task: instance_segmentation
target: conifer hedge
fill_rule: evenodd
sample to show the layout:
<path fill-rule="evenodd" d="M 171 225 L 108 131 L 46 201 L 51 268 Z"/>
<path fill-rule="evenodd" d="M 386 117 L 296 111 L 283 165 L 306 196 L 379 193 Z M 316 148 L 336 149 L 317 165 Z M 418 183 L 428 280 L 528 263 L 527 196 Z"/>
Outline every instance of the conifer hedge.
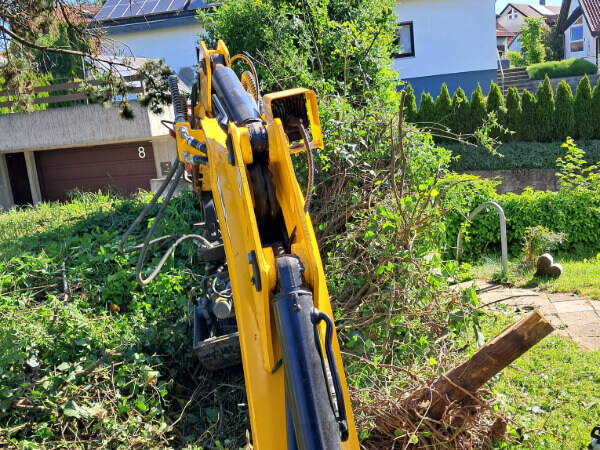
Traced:
<path fill-rule="evenodd" d="M 540 84 L 536 92 L 536 98 L 537 102 L 536 115 L 537 137 L 540 142 L 551 142 L 554 138 L 554 117 L 555 107 L 553 90 L 548 76 L 546 76 L 543 83 Z"/>
<path fill-rule="evenodd" d="M 564 79 L 558 85 L 555 104 L 554 123 L 554 127 L 555 131 L 554 136 L 555 140 L 561 141 L 565 141 L 567 137 L 571 137 L 574 136 L 574 127 L 575 123 L 573 105 L 573 96 L 571 88 Z"/>
<path fill-rule="evenodd" d="M 521 97 L 515 87 L 508 88 L 505 100 L 498 85 L 492 82 L 486 100 L 480 86 L 472 92 L 470 103 L 464 91 L 460 87 L 451 98 L 447 85 L 443 84 L 435 102 L 429 93 L 422 93 L 420 107 L 417 109 L 413 89 L 408 85 L 405 103 L 405 117 L 408 122 L 415 122 L 432 129 L 432 123 L 443 125 L 435 127 L 435 137 L 440 143 L 454 139 L 450 134 L 459 135 L 471 134 L 481 126 L 491 113 L 495 114 L 499 123 L 510 132 L 504 133 L 496 129 L 492 130 L 492 136 L 502 141 L 546 142 L 563 141 L 568 137 L 585 140 L 600 139 L 600 78 L 593 90 L 588 77 L 584 75 L 579 84 L 574 97 L 570 87 L 564 80 L 559 83 L 555 98 L 550 79 L 545 77 L 544 82 L 538 86 L 535 96 L 526 89 Z M 448 133 L 444 132 L 445 127 L 449 129 Z"/>

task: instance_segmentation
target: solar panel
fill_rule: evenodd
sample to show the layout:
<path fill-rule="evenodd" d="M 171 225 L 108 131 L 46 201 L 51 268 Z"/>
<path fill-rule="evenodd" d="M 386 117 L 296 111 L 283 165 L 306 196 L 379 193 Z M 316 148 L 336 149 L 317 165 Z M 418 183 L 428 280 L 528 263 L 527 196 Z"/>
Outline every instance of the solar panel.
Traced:
<path fill-rule="evenodd" d="M 190 10 L 194 10 L 202 7 L 206 5 L 208 3 L 204 0 L 192 0 L 189 5 L 187 9 Z"/>
<path fill-rule="evenodd" d="M 168 9 L 168 11 L 174 11 L 181 10 L 183 7 L 185 3 L 185 0 L 173 0 L 171 4 Z"/>
<path fill-rule="evenodd" d="M 187 0 L 107 0 L 94 18 L 98 21 L 128 17 L 143 16 L 167 12 L 183 10 Z M 206 0 L 192 0 L 186 9 L 192 11 L 206 5 Z"/>

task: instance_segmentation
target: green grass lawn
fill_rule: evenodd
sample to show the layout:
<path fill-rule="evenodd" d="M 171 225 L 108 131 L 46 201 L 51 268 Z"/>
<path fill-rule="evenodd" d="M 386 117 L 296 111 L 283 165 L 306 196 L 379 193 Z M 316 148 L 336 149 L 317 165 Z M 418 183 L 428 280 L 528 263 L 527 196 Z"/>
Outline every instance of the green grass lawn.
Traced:
<path fill-rule="evenodd" d="M 576 344 L 568 339 L 551 335 L 544 340 L 495 377 L 492 390 L 497 393 L 499 400 L 496 406 L 509 417 L 509 436 L 510 444 L 502 443 L 495 448 L 532 448 L 539 449 L 568 448 L 581 449 L 586 447 L 590 440 L 590 432 L 593 427 L 600 424 L 600 351 L 589 351 L 578 348 Z M 492 313 L 491 318 L 483 323 L 483 329 L 487 336 L 495 336 L 507 325 L 517 320 L 514 316 Z"/>
<path fill-rule="evenodd" d="M 592 299 L 600 299 L 600 257 L 587 259 L 564 259 L 559 256 L 555 258 L 555 262 L 560 263 L 563 267 L 563 275 L 557 279 L 542 278 L 534 277 L 534 270 L 524 270 L 520 268 L 518 261 L 509 263 L 510 271 L 507 281 L 519 287 L 539 287 L 549 292 L 576 293 L 581 296 Z M 499 276 L 500 260 L 494 257 L 485 257 L 479 265 L 475 266 L 473 271 L 474 277 L 492 280 L 497 280 Z"/>

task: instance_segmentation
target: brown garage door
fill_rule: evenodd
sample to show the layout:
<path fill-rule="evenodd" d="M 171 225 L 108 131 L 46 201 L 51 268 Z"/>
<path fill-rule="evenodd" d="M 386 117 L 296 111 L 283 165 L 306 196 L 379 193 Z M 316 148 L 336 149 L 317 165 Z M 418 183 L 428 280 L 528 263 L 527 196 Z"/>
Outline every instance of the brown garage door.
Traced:
<path fill-rule="evenodd" d="M 152 146 L 150 141 L 84 148 L 43 151 L 36 153 L 38 171 L 41 185 L 42 195 L 45 200 L 54 200 L 64 201 L 67 196 L 67 192 L 76 188 L 88 192 L 95 192 L 109 188 L 125 194 L 133 193 L 140 188 L 149 190 L 151 178 L 156 178 L 156 171 Z"/>

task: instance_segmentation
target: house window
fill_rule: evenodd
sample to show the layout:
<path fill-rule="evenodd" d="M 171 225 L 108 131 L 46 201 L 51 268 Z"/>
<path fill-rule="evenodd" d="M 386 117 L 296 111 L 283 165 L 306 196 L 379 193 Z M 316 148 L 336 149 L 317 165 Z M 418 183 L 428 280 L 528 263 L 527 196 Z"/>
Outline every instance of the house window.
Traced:
<path fill-rule="evenodd" d="M 573 25 L 570 30 L 570 41 L 571 39 L 570 48 L 571 52 L 579 52 L 583 51 L 584 47 L 584 38 L 583 19 L 581 16 Z"/>
<path fill-rule="evenodd" d="M 517 11 L 512 8 L 511 8 L 508 13 L 508 17 L 510 20 L 519 18 L 518 17 L 518 15 Z"/>
<path fill-rule="evenodd" d="M 414 39 L 413 22 L 403 22 L 398 24 L 398 51 L 393 55 L 397 58 L 415 56 Z"/>

